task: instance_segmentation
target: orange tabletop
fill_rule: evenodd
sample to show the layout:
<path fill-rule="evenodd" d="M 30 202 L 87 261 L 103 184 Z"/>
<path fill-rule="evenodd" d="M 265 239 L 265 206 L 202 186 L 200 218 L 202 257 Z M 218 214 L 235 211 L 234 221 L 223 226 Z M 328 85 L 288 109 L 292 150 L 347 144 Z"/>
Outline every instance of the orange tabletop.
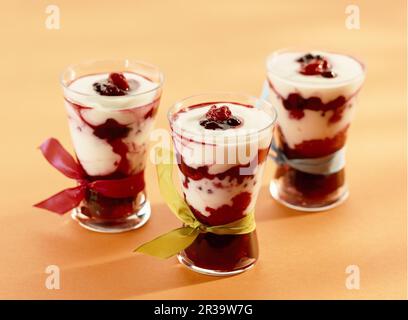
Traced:
<path fill-rule="evenodd" d="M 2 138 L 1 174 L 0 255 L 0 298 L 88 299 L 92 298 L 135 299 L 228 299 L 403 298 L 407 298 L 406 129 L 406 1 L 353 1 L 360 13 L 360 29 L 349 30 L 346 26 L 348 1 L 271 1 L 81 1 L 54 1 L 60 11 L 60 29 L 51 30 L 46 27 L 48 1 L 19 1 L 3 1 L 0 15 L 1 55 L 0 87 L 2 100 L 0 133 Z M 351 196 L 342 206 L 327 212 L 306 214 L 290 210 L 273 201 L 267 189 L 275 166 L 268 162 L 256 212 L 261 257 L 255 268 L 239 276 L 216 278 L 193 273 L 177 263 L 175 257 L 165 261 L 131 252 L 137 245 L 179 225 L 160 197 L 153 164 L 147 166 L 148 193 L 152 206 L 152 219 L 140 230 L 115 235 L 99 234 L 81 228 L 68 215 L 60 216 L 34 208 L 31 204 L 74 184 L 48 165 L 36 147 L 46 138 L 53 135 L 72 150 L 58 76 L 66 65 L 88 59 L 132 57 L 160 65 L 166 76 L 164 92 L 156 127 L 167 128 L 166 111 L 175 100 L 197 93 L 212 91 L 240 91 L 259 95 L 265 75 L 265 58 L 272 50 L 293 46 L 320 47 L 355 54 L 368 65 L 367 80 L 359 97 L 358 112 L 350 130 L 347 152 L 347 178 Z M 49 290 L 45 284 L 49 264 L 60 267 L 60 290 Z M 356 266 L 360 273 L 360 289 L 350 289 L 346 286 L 348 266 Z"/>

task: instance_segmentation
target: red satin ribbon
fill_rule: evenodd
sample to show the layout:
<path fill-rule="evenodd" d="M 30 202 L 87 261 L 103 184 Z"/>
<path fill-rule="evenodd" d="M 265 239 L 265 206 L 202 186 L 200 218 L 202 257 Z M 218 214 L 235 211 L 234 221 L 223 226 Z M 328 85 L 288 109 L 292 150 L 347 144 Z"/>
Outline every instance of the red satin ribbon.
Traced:
<path fill-rule="evenodd" d="M 56 138 L 49 138 L 39 147 L 42 153 L 49 163 L 59 171 L 69 178 L 77 180 L 78 186 L 66 189 L 34 205 L 36 207 L 48 210 L 59 214 L 63 214 L 78 206 L 85 196 L 85 192 L 87 188 L 91 189 L 107 197 L 116 198 L 121 198 L 137 196 L 145 187 L 143 178 L 138 174 L 126 178 L 114 180 L 97 180 L 90 183 L 86 178 L 85 173 L 81 166 L 75 160 L 63 147 Z"/>

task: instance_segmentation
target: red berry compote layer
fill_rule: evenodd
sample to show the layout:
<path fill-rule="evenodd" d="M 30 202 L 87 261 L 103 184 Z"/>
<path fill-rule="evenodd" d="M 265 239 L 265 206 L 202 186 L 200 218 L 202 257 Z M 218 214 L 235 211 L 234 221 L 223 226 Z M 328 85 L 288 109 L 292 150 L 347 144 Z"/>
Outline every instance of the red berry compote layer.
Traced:
<path fill-rule="evenodd" d="M 278 116 L 277 135 L 278 145 L 289 159 L 319 158 L 333 153 L 344 147 L 346 140 L 346 134 L 354 113 L 356 96 L 364 80 L 364 68 L 361 63 L 350 56 L 325 52 L 282 52 L 272 56 L 267 60 L 268 80 L 270 91 L 270 102 L 277 108 Z M 321 202 L 327 197 L 331 197 L 344 183 L 344 170 L 328 175 L 315 175 L 299 171 L 288 166 L 284 165 L 279 167 L 276 173 L 276 178 L 281 180 L 280 186 L 286 191 L 281 193 L 288 197 L 285 201 L 302 206 L 313 205 L 314 202 Z"/>
<path fill-rule="evenodd" d="M 81 212 L 90 217 L 105 219 L 116 219 L 125 218 L 138 210 L 144 194 L 144 171 L 147 152 L 148 136 L 154 124 L 154 117 L 158 109 L 160 94 L 155 83 L 140 75 L 128 72 L 120 73 L 115 72 L 87 75 L 74 80 L 64 91 L 66 109 L 68 113 L 70 130 L 77 158 L 90 181 L 112 179 L 120 179 L 132 176 L 137 176 L 134 188 L 140 191 L 138 196 L 125 198 L 114 198 L 106 197 L 91 190 L 87 190 L 85 199 L 80 206 Z"/>
<path fill-rule="evenodd" d="M 198 220 L 207 225 L 213 226 L 226 224 L 240 219 L 250 212 L 254 210 L 256 200 L 262 181 L 262 174 L 272 138 L 271 124 L 274 120 L 268 113 L 253 106 L 229 102 L 211 102 L 187 107 L 177 112 L 171 120 L 171 124 L 175 149 L 178 157 L 178 166 L 185 200 Z M 218 235 L 210 233 L 202 233 L 183 254 L 199 268 L 223 271 L 232 271 L 253 263 L 258 257 L 256 235 L 255 231 L 249 234 L 241 235 Z"/>

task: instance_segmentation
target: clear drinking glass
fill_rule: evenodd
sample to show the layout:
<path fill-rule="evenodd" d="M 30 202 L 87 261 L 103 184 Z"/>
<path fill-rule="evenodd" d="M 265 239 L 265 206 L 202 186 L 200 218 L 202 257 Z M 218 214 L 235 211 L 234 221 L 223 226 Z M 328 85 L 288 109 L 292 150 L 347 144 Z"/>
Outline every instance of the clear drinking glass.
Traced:
<path fill-rule="evenodd" d="M 145 193 L 144 171 L 147 153 L 149 133 L 153 127 L 162 91 L 163 75 L 157 67 L 146 63 L 130 60 L 103 60 L 85 62 L 70 66 L 62 73 L 61 80 L 71 136 L 77 159 L 84 171 L 88 181 L 103 180 L 113 180 L 134 177 L 134 188 L 139 191 L 136 196 L 121 198 L 112 198 L 104 196 L 90 189 L 86 190 L 85 200 L 74 210 L 72 215 L 83 227 L 95 231 L 113 233 L 135 229 L 143 225 L 150 218 L 150 206 Z M 127 80 L 129 90 L 113 96 L 108 94 L 112 91 L 108 79 L 111 73 L 119 73 L 124 75 Z M 102 96 L 101 88 L 105 90 Z"/>
<path fill-rule="evenodd" d="M 223 93 L 215 93 L 192 96 L 176 103 L 168 112 L 174 147 L 178 162 L 178 170 L 184 199 L 197 219 L 202 223 L 210 226 L 227 224 L 240 219 L 254 210 L 256 201 L 262 182 L 262 176 L 273 133 L 273 127 L 276 116 L 275 111 L 267 101 L 243 94 Z M 253 266 L 258 257 L 258 247 L 256 230 L 248 234 L 236 235 L 219 235 L 211 233 L 201 233 L 190 246 L 178 255 L 179 261 L 196 272 L 213 275 L 229 275 L 242 272 Z M 227 105 L 234 116 L 241 121 L 241 125 L 225 130 L 205 129 L 200 123 L 206 119 L 205 113 L 215 104 L 217 108 Z"/>
<path fill-rule="evenodd" d="M 345 152 L 346 135 L 356 107 L 356 98 L 365 78 L 365 66 L 354 58 L 347 55 L 319 51 L 297 50 L 278 50 L 267 58 L 267 92 L 271 103 L 277 109 L 278 117 L 274 141 L 274 151 L 278 153 L 278 159 L 285 158 L 290 161 L 277 161 L 277 170 L 270 186 L 270 192 L 274 198 L 288 207 L 304 211 L 321 211 L 340 205 L 348 197 L 348 189 L 345 182 Z"/>

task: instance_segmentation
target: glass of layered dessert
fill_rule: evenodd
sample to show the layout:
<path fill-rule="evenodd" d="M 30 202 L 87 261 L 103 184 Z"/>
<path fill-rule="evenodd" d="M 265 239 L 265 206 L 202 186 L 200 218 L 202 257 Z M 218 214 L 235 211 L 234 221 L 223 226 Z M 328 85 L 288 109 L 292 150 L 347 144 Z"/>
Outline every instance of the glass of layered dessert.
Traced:
<path fill-rule="evenodd" d="M 84 199 L 71 215 L 85 228 L 101 232 L 121 232 L 141 227 L 150 217 L 150 206 L 145 193 L 144 171 L 150 132 L 154 124 L 154 119 L 158 109 L 162 89 L 163 75 L 157 67 L 141 62 L 129 60 L 106 60 L 88 62 L 70 66 L 63 73 L 61 79 L 71 135 L 77 159 L 82 168 L 88 182 L 103 180 L 115 180 L 118 184 L 118 189 L 124 178 L 129 183 L 134 195 L 125 197 L 107 197 L 88 188 Z"/>
<path fill-rule="evenodd" d="M 225 225 L 243 218 L 254 211 L 256 201 L 262 182 L 263 169 L 271 143 L 276 113 L 267 101 L 241 94 L 224 94 L 220 93 L 193 96 L 177 103 L 170 110 L 168 114 L 177 161 L 181 187 L 185 200 L 195 217 L 202 223 L 209 226 Z M 213 275 L 229 275 L 242 272 L 253 266 L 258 257 L 258 248 L 256 231 L 247 234 L 229 235 L 221 235 L 208 232 L 200 234 L 190 246 L 178 255 L 179 261 L 193 270 L 202 273 Z"/>
<path fill-rule="evenodd" d="M 275 199 L 289 207 L 305 211 L 319 211 L 335 207 L 347 198 L 348 190 L 345 181 L 345 149 L 346 137 L 356 106 L 356 98 L 365 78 L 365 69 L 362 63 L 349 55 L 318 51 L 286 50 L 273 53 L 267 60 L 267 69 L 268 95 L 271 103 L 277 109 L 278 117 L 273 146 L 273 154 L 278 166 L 270 187 L 271 194 Z"/>

